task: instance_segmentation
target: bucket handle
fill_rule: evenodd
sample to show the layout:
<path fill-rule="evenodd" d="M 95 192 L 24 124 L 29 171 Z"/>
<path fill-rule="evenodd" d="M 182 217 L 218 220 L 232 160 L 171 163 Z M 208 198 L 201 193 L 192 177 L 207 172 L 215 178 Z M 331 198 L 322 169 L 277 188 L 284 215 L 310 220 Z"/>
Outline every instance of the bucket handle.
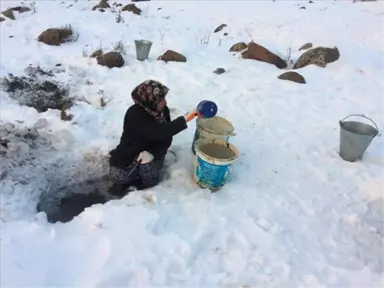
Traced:
<path fill-rule="evenodd" d="M 370 118 L 368 117 L 364 114 L 350 114 L 340 121 L 341 124 L 345 119 L 347 119 L 349 117 L 353 116 L 357 116 L 365 118 L 371 121 L 374 125 L 377 131 L 379 131 L 378 127 L 374 121 Z M 377 133 L 379 134 L 376 136 L 380 137 L 381 135 L 381 133 Z"/>

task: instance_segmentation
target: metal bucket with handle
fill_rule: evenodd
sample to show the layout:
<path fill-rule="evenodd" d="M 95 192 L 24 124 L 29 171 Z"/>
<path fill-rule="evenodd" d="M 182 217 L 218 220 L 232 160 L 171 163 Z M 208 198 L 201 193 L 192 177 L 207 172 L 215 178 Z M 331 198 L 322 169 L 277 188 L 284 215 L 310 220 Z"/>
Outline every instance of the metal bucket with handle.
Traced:
<path fill-rule="evenodd" d="M 340 157 L 346 161 L 353 162 L 357 160 L 361 159 L 366 150 L 369 146 L 373 139 L 378 135 L 380 137 L 378 128 L 375 122 L 371 119 L 363 114 L 350 114 L 343 119 L 339 121 L 340 129 L 340 140 L 339 153 Z M 373 123 L 375 127 L 368 124 L 362 122 L 352 121 L 345 121 L 348 117 L 355 116 L 362 117 L 367 119 Z"/>

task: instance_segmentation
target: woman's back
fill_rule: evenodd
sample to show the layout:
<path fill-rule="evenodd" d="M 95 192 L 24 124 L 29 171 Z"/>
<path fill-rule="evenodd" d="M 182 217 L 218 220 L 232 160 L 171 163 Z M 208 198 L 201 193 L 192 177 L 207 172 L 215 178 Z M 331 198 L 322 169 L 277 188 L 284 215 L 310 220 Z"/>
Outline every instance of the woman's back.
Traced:
<path fill-rule="evenodd" d="M 145 150 L 151 153 L 156 159 L 165 156 L 166 153 L 172 142 L 173 136 L 186 128 L 186 124 L 184 118 L 180 117 L 171 122 L 169 108 L 165 106 L 164 111 L 165 123 L 160 123 L 143 109 L 140 105 L 134 103 L 127 111 L 125 115 L 123 132 L 118 146 L 110 152 L 110 164 L 117 167 L 124 167 L 132 162 L 137 156 L 141 152 Z"/>

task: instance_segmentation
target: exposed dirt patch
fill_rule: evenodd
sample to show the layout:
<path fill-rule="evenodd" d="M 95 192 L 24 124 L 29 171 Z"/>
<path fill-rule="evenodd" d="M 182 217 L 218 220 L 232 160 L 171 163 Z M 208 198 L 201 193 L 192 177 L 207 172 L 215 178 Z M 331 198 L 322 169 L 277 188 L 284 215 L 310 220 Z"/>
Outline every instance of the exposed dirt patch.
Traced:
<path fill-rule="evenodd" d="M 69 86 L 64 84 L 56 80 L 52 71 L 45 71 L 39 67 L 33 67 L 31 66 L 26 69 L 28 75 L 19 77 L 10 74 L 2 80 L 2 88 L 8 92 L 10 97 L 22 105 L 35 108 L 39 113 L 44 112 L 50 109 L 56 109 L 61 110 L 64 105 L 70 107 L 73 103 L 74 99 L 69 96 Z"/>

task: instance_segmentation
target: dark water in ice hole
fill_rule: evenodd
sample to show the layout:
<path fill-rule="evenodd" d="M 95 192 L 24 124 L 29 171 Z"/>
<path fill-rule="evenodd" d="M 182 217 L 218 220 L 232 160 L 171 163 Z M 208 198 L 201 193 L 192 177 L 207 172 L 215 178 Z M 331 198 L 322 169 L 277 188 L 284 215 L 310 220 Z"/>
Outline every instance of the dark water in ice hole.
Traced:
<path fill-rule="evenodd" d="M 89 207 L 95 204 L 103 204 L 112 199 L 117 199 L 120 197 L 114 197 L 108 194 L 108 189 L 114 184 L 108 179 L 107 175 L 103 177 L 95 178 L 50 191 L 45 192 L 40 198 L 36 208 L 38 213 L 42 211 L 47 214 L 47 218 L 49 223 L 61 222 L 65 223 L 71 220 L 85 210 L 85 208 Z"/>
<path fill-rule="evenodd" d="M 47 218 L 50 223 L 63 222 L 63 223 L 71 221 L 76 216 L 83 212 L 87 208 L 95 204 L 103 204 L 110 200 L 123 198 L 110 195 L 108 192 L 113 183 L 106 174 L 105 176 L 89 179 L 83 182 L 77 183 L 57 189 L 43 193 L 40 198 L 36 208 L 37 212 L 43 211 L 47 214 Z M 170 165 L 177 162 L 177 154 L 173 151 L 169 150 L 164 163 L 164 178 L 167 178 L 165 170 L 166 171 Z"/>

